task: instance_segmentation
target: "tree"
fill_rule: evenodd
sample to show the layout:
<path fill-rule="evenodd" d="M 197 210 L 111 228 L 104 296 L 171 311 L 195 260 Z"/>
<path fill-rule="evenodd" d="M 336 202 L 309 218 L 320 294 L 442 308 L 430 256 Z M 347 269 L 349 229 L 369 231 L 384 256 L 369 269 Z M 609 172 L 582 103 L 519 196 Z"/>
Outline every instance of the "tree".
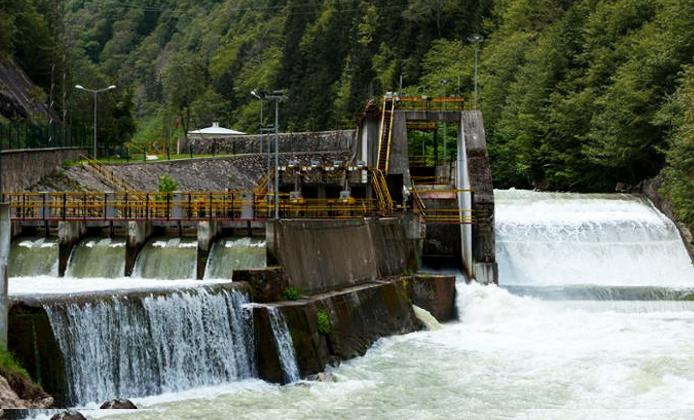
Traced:
<path fill-rule="evenodd" d="M 167 65 L 162 77 L 162 81 L 167 104 L 178 114 L 185 139 L 190 128 L 191 118 L 191 108 L 196 98 L 201 94 L 204 89 L 204 80 L 205 68 L 200 57 L 192 53 L 181 52 L 173 56 Z"/>

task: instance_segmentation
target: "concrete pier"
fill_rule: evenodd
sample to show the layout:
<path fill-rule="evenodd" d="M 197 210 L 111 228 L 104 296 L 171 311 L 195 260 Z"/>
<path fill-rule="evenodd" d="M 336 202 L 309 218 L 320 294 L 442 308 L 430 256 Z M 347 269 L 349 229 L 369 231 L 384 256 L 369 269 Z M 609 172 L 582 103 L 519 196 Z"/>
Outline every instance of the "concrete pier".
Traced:
<path fill-rule="evenodd" d="M 7 269 L 10 251 L 11 235 L 11 224 L 9 211 L 9 207 L 5 204 L 0 204 L 0 345 L 7 346 L 8 320 L 8 280 Z"/>
<path fill-rule="evenodd" d="M 66 271 L 70 256 L 74 247 L 86 233 L 87 229 L 85 223 L 80 221 L 61 221 L 58 225 L 59 253 L 58 272 L 58 277 L 64 277 Z"/>
<path fill-rule="evenodd" d="M 204 277 L 204 276 L 209 255 L 212 245 L 217 238 L 222 234 L 222 224 L 212 221 L 203 221 L 198 223 L 197 228 L 197 254 L 196 263 L 197 261 L 196 278 L 201 281 Z"/>
<path fill-rule="evenodd" d="M 129 221 L 127 228 L 127 237 L 125 257 L 125 264 L 124 273 L 126 277 L 131 276 L 134 268 L 137 257 L 149 238 L 153 235 L 153 228 L 150 223 L 146 222 Z"/>

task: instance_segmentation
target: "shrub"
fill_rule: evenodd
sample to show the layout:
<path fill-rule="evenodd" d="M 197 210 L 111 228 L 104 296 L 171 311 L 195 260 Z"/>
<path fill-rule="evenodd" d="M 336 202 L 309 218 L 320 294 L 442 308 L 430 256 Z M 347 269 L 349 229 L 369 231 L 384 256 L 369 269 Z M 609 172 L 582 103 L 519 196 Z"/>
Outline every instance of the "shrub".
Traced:
<path fill-rule="evenodd" d="M 282 292 L 282 296 L 285 300 L 294 301 L 298 299 L 299 297 L 299 292 L 297 288 L 293 287 L 286 287 Z"/>
<path fill-rule="evenodd" d="M 331 321 L 329 316 L 325 310 L 319 310 L 316 315 L 317 321 L 318 330 L 321 334 L 326 335 L 331 333 L 332 327 Z"/>
<path fill-rule="evenodd" d="M 164 193 L 168 193 L 176 191 L 178 189 L 178 185 L 176 181 L 171 177 L 167 175 L 163 175 L 159 177 L 158 187 L 158 191 Z"/>

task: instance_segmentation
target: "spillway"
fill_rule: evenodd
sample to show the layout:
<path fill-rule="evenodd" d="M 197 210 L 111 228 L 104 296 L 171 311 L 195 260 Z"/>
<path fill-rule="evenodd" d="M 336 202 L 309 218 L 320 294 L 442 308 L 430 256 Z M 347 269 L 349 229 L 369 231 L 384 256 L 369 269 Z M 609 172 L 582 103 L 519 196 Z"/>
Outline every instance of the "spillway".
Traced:
<path fill-rule="evenodd" d="M 207 264 L 205 272 L 205 278 L 210 279 L 227 279 L 232 278 L 233 270 L 253 268 L 262 268 L 266 266 L 266 252 L 265 241 L 260 239 L 244 237 L 242 238 L 227 238 L 219 240 L 213 244 Z"/>
<path fill-rule="evenodd" d="M 198 288 L 164 293 L 146 293 L 142 296 L 135 295 L 45 303 L 44 307 L 64 358 L 68 388 L 68 399 L 74 404 L 81 405 L 116 397 L 134 397 L 152 395 L 229 382 L 252 377 L 255 372 L 252 317 L 246 307 L 249 298 L 235 290 Z"/>
<path fill-rule="evenodd" d="M 124 276 L 125 253 L 125 239 L 95 238 L 89 238 L 82 241 L 74 247 L 68 263 L 66 277 L 83 278 L 118 278 Z"/>
<path fill-rule="evenodd" d="M 300 380 L 300 375 L 297 364 L 292 338 L 287 326 L 286 320 L 281 311 L 274 307 L 269 307 L 268 310 L 276 348 L 284 381 L 290 383 Z"/>
<path fill-rule="evenodd" d="M 496 206 L 496 237 L 500 284 L 506 286 L 576 286 L 581 285 L 616 286 L 694 287 L 694 270 L 679 233 L 673 223 L 642 197 L 622 194 L 569 194 L 511 190 L 495 192 Z"/>
<path fill-rule="evenodd" d="M 141 251 L 137 258 L 133 272 L 133 277 L 156 279 L 167 279 L 171 280 L 180 279 L 194 279 L 196 276 L 196 258 L 197 242 L 195 238 L 156 238 L 146 244 Z"/>
<path fill-rule="evenodd" d="M 57 276 L 58 272 L 58 243 L 57 238 L 31 237 L 17 239 L 12 243 L 8 268 L 8 273 L 9 277 Z"/>

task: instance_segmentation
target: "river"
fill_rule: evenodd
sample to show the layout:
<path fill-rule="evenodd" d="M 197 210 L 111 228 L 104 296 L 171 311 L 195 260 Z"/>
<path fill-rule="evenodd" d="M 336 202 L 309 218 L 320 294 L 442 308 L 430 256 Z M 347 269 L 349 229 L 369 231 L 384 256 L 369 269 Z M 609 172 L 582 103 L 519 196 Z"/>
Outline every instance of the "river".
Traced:
<path fill-rule="evenodd" d="M 694 271 L 673 224 L 643 200 L 633 196 L 552 194 L 517 191 L 497 191 L 497 253 L 500 265 L 500 287 L 457 282 L 457 302 L 460 320 L 435 331 L 424 331 L 380 340 L 366 355 L 329 369 L 335 382 L 304 381 L 281 387 L 250 379 L 219 386 L 135 399 L 141 410 L 119 414 L 119 418 L 135 419 L 324 418 L 371 418 L 576 419 L 693 418 L 694 409 L 694 302 L 679 299 L 694 289 Z M 104 417 L 107 413 L 88 412 L 92 416 Z"/>

